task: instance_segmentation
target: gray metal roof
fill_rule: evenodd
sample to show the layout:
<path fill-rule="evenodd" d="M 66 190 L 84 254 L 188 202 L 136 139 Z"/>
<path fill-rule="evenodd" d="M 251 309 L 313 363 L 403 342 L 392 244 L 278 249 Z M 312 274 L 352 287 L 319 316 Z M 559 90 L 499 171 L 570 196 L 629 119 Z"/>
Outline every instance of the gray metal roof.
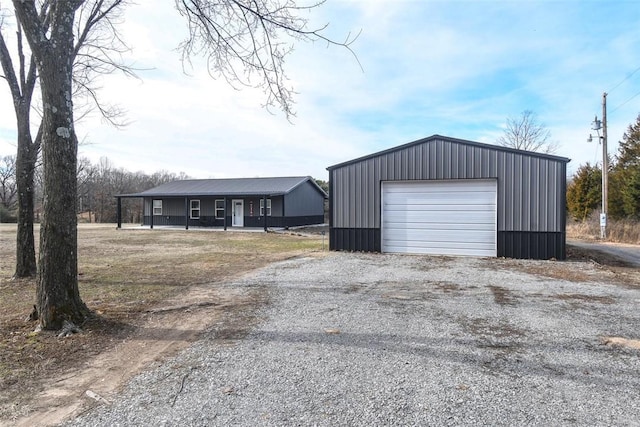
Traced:
<path fill-rule="evenodd" d="M 326 198 L 327 194 L 318 186 L 313 178 L 307 177 L 276 177 L 254 178 L 210 179 L 198 179 L 173 181 L 139 193 L 117 195 L 117 197 L 169 197 L 192 196 L 271 196 L 287 194 L 300 185 L 308 181 Z"/>
<path fill-rule="evenodd" d="M 360 162 L 365 160 L 383 155 L 391 152 L 401 150 L 416 145 L 441 140 L 467 145 L 480 147 L 494 150 L 521 154 L 530 156 L 555 160 L 569 163 L 570 159 L 553 155 L 529 151 L 519 150 L 507 147 L 454 138 L 435 134 L 435 135 L 381 151 L 351 160 L 327 167 L 329 171 L 348 165 Z"/>

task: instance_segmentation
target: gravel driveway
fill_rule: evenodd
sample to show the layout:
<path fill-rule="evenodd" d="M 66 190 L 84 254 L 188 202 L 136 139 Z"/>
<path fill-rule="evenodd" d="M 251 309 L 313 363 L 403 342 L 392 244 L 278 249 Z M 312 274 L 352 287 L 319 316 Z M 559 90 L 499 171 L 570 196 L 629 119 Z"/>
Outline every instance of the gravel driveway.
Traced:
<path fill-rule="evenodd" d="M 229 285 L 246 292 L 264 290 L 270 301 L 258 311 L 259 322 L 244 336 L 232 334 L 234 318 L 212 329 L 201 341 L 167 362 L 137 376 L 115 401 L 98 407 L 68 425 L 80 426 L 153 425 L 197 426 L 228 425 L 511 425 L 640 425 L 640 350 L 603 344 L 603 337 L 640 338 L 640 287 L 614 283 L 612 273 L 592 263 L 578 263 L 337 253 L 277 263 Z"/>

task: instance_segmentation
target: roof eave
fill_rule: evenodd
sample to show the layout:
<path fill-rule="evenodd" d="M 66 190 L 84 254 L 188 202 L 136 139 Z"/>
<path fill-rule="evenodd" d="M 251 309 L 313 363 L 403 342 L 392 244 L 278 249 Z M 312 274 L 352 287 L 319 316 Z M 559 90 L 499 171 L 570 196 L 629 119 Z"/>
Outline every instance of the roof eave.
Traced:
<path fill-rule="evenodd" d="M 194 197 L 236 197 L 259 196 L 281 196 L 289 193 L 287 192 L 259 192 L 237 193 L 211 193 L 209 194 L 192 192 L 194 193 L 144 193 L 122 194 L 114 195 L 114 197 L 125 198 L 133 198 L 156 197 L 171 198 Z"/>
<path fill-rule="evenodd" d="M 407 143 L 367 155 L 351 160 L 330 166 L 326 168 L 329 171 L 336 169 L 366 160 L 404 149 L 412 146 L 421 144 L 436 140 L 441 140 L 468 145 L 500 151 L 508 152 L 536 157 L 545 158 L 557 161 L 562 161 L 568 163 L 571 159 L 554 155 L 521 150 L 490 144 L 455 138 L 434 134 L 434 135 Z"/>

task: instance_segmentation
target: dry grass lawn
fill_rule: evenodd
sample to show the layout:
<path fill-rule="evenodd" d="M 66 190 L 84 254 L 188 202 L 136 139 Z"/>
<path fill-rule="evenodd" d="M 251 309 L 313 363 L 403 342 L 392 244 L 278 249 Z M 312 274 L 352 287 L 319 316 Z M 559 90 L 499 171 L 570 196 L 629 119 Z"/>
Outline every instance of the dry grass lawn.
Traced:
<path fill-rule="evenodd" d="M 35 280 L 12 280 L 15 263 L 16 225 L 0 223 L 0 424 L 11 423 L 42 409 L 33 401 L 51 385 L 52 381 L 67 377 L 144 329 L 150 313 L 160 313 L 167 307 L 178 307 L 191 296 L 190 305 L 197 301 L 198 293 L 217 300 L 210 309 L 241 310 L 248 304 L 247 297 L 216 294 L 216 285 L 273 262 L 314 252 L 319 253 L 323 250 L 322 237 L 256 232 L 154 229 L 117 229 L 111 224 L 79 224 L 79 282 L 81 297 L 97 315 L 82 326 L 83 333 L 62 339 L 50 332 L 33 333 L 36 323 L 25 321 L 35 301 Z M 187 319 L 184 315 L 194 310 L 188 309 L 174 312 L 174 320 Z M 258 294 L 251 303 L 257 305 L 261 300 Z M 156 317 L 156 323 L 168 320 Z M 181 329 L 173 323 L 175 331 Z"/>

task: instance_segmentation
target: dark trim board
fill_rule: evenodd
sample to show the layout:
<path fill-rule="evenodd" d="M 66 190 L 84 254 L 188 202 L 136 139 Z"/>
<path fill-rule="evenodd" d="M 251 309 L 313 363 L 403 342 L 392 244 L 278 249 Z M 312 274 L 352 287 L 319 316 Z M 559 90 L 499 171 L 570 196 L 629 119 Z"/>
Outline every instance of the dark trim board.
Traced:
<path fill-rule="evenodd" d="M 324 215 L 316 215 L 314 216 L 295 216 L 291 217 L 271 216 L 266 217 L 267 223 L 267 227 L 276 227 L 281 228 L 307 225 L 322 224 L 324 221 Z M 250 217 L 244 216 L 244 225 L 247 227 L 264 227 L 264 217 Z"/>
<path fill-rule="evenodd" d="M 497 238 L 497 256 L 521 259 L 549 259 L 554 258 L 558 260 L 566 260 L 566 233 L 554 232 L 532 232 L 510 231 L 499 231 Z M 329 233 L 330 237 L 329 250 L 348 251 L 381 252 L 381 230 L 377 228 L 335 228 L 331 227 Z"/>
<path fill-rule="evenodd" d="M 498 231 L 497 250 L 498 257 L 505 257 L 521 259 L 549 259 L 566 260 L 566 234 L 561 232 L 537 232 L 515 231 Z"/>
<path fill-rule="evenodd" d="M 273 216 L 267 217 L 267 227 L 276 227 L 281 228 L 307 225 L 322 224 L 324 221 L 324 215 L 316 215 L 314 216 L 278 217 Z M 153 226 L 185 226 L 185 216 L 178 216 L 156 215 L 153 218 Z M 224 227 L 224 220 L 220 218 L 202 216 L 198 219 L 189 219 L 189 226 L 206 227 Z M 264 227 L 264 217 L 248 216 L 244 216 L 244 227 Z M 151 226 L 151 216 L 145 215 L 143 221 L 143 225 Z M 227 226 L 231 227 L 232 216 L 227 216 Z"/>
<path fill-rule="evenodd" d="M 381 230 L 378 228 L 355 228 L 351 229 L 343 228 L 329 228 L 330 240 L 329 242 L 330 250 L 356 251 L 373 252 L 381 252 Z"/>
<path fill-rule="evenodd" d="M 145 215 L 143 221 L 143 225 L 164 226 L 174 226 L 172 225 L 181 226 L 185 226 L 185 216 L 181 215 L 177 216 L 157 215 L 152 216 L 148 215 Z"/>
<path fill-rule="evenodd" d="M 216 218 L 212 216 L 202 216 L 198 219 L 193 219 L 189 218 L 188 226 L 205 227 L 223 227 L 226 221 L 222 218 Z M 185 216 L 179 215 L 170 216 L 164 215 L 153 216 L 153 225 L 166 226 L 185 226 Z M 144 215 L 142 225 L 149 226 L 151 225 L 151 215 Z M 227 216 L 226 224 L 230 226 L 232 218 L 231 216 Z"/>

